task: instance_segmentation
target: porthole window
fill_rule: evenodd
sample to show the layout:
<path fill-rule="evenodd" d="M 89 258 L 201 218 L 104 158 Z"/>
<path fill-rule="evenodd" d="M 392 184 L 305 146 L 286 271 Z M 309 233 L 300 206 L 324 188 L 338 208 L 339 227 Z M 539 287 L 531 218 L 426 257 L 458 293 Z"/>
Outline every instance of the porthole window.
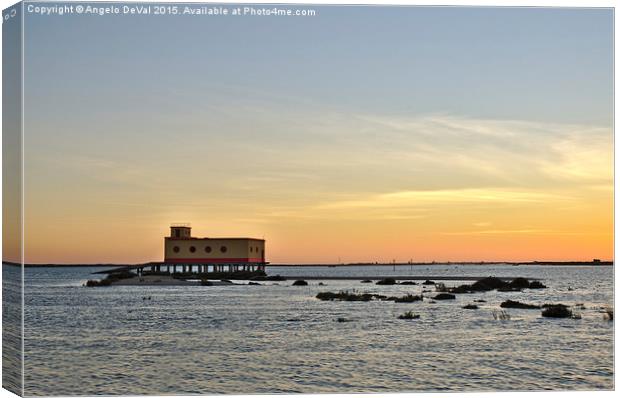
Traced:
<path fill-rule="evenodd" d="M 211 253 L 212 249 L 210 246 L 206 246 L 205 249 L 205 250 L 207 253 Z"/>
<path fill-rule="evenodd" d="M 197 249 L 193 246 L 192 245 L 189 249 L 191 253 L 194 253 L 196 250 Z"/>
<path fill-rule="evenodd" d="M 180 249 L 178 246 L 174 246 L 173 249 L 174 252 L 177 253 L 181 250 Z"/>
<path fill-rule="evenodd" d="M 253 247 L 250 247 L 250 252 L 254 251 L 253 250 Z"/>
<path fill-rule="evenodd" d="M 220 251 L 221 249 L 222 254 L 223 253 L 227 252 L 227 247 L 225 246 L 221 246 Z"/>

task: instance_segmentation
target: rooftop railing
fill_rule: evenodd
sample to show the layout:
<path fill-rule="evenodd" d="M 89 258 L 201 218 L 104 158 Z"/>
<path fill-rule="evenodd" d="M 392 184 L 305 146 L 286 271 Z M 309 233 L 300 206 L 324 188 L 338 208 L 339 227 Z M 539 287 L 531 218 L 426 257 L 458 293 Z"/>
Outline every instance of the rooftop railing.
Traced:
<path fill-rule="evenodd" d="M 180 227 L 191 228 L 191 224 L 189 223 L 173 223 L 169 226 L 174 227 Z"/>

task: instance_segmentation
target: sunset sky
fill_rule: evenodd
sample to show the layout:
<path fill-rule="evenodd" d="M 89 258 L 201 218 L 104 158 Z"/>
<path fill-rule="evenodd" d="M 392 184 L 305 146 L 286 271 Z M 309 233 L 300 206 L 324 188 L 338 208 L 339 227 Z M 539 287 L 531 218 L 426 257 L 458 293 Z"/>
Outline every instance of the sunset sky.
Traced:
<path fill-rule="evenodd" d="M 195 236 L 247 236 L 267 239 L 266 260 L 276 263 L 387 261 L 572 260 L 611 259 L 613 255 L 613 14 L 611 9 L 336 7 L 316 7 L 316 17 L 78 16 L 51 17 L 26 15 L 25 48 L 25 261 L 39 263 L 129 263 L 161 260 L 170 222 L 191 222 Z"/>

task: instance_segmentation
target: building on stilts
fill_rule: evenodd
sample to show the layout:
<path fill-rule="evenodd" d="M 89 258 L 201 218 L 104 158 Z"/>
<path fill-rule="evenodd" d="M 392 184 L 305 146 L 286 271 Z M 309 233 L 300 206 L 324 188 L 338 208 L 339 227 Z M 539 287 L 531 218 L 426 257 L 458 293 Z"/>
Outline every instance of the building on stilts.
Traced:
<path fill-rule="evenodd" d="M 199 273 L 197 274 L 232 272 L 264 272 L 266 264 L 265 257 L 265 240 L 253 238 L 224 238 L 196 237 L 192 236 L 190 224 L 172 224 L 170 228 L 170 236 L 164 237 L 164 261 L 160 263 L 151 263 L 149 268 L 154 271 L 176 273 Z"/>

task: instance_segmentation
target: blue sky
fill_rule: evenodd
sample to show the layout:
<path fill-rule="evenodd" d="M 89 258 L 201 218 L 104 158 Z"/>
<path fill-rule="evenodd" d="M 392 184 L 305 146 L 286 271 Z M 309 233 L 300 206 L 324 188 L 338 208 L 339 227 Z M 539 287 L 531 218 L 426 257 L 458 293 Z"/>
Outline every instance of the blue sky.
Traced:
<path fill-rule="evenodd" d="M 210 17 L 75 16 L 53 17 L 28 16 L 27 52 L 29 71 L 34 76 L 51 75 L 63 80 L 63 90 L 57 94 L 67 95 L 85 85 L 96 92 L 106 104 L 120 93 L 131 92 L 127 101 L 140 94 L 173 95 L 180 92 L 188 102 L 204 100 L 209 93 L 222 102 L 220 91 L 232 87 L 249 92 L 247 96 L 273 96 L 274 101 L 318 104 L 344 110 L 416 114 L 442 112 L 492 118 L 611 124 L 612 11 L 606 9 L 361 7 L 318 7 L 318 16 L 310 18 Z"/>

